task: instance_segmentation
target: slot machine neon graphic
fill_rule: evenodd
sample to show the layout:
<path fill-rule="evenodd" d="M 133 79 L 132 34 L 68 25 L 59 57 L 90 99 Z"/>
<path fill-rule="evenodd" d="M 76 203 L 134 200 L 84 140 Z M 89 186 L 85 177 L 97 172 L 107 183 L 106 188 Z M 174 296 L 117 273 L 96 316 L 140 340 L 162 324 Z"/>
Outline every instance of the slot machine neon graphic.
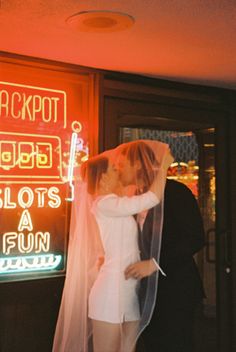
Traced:
<path fill-rule="evenodd" d="M 61 273 L 65 267 L 65 256 L 67 241 L 68 227 L 69 201 L 73 199 L 73 169 L 86 159 L 88 155 L 88 149 L 86 141 L 82 137 L 82 122 L 78 119 L 70 119 L 67 115 L 67 95 L 65 91 L 8 82 L 0 82 L 0 241 L 0 280 L 7 276 L 31 275 L 43 273 Z"/>

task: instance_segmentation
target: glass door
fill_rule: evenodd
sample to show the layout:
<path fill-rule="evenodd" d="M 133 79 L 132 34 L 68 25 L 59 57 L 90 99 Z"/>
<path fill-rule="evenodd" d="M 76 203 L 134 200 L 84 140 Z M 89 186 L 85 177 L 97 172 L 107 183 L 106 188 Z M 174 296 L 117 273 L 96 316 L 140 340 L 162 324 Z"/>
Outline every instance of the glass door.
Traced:
<path fill-rule="evenodd" d="M 140 139 L 147 139 L 158 140 L 169 144 L 171 150 L 175 160 L 168 170 L 168 178 L 176 180 L 185 184 L 192 192 L 198 201 L 204 223 L 206 238 L 206 244 L 205 248 L 196 254 L 194 258 L 197 264 L 204 286 L 206 297 L 196 312 L 195 323 L 195 352 L 212 352 L 217 350 L 217 329 L 216 290 L 216 243 L 215 239 L 216 233 L 216 206 L 215 157 L 214 128 L 210 128 L 196 131 L 186 130 L 182 131 L 170 130 L 164 130 L 148 128 L 120 127 L 120 143 Z"/>
<path fill-rule="evenodd" d="M 121 142 L 140 138 L 161 139 L 168 143 L 172 143 L 173 152 L 176 153 L 176 163 L 171 170 L 169 177 L 174 177 L 180 181 L 187 183 L 197 198 L 205 224 L 206 240 L 206 246 L 195 258 L 204 283 L 207 297 L 204 301 L 196 320 L 196 352 L 231 352 L 232 348 L 232 286 L 230 249 L 231 239 L 230 227 L 231 222 L 229 201 L 230 197 L 229 148 L 227 116 L 221 111 L 204 107 L 182 105 L 165 103 L 127 98 L 107 97 L 104 106 L 103 133 L 101 137 L 101 150 L 113 148 Z"/>

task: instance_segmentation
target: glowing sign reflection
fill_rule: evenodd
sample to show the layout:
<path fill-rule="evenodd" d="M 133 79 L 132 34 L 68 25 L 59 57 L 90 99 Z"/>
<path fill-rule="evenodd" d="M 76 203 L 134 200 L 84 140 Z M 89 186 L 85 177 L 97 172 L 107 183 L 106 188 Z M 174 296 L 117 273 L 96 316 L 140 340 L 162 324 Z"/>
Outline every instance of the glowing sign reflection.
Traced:
<path fill-rule="evenodd" d="M 38 271 L 45 270 L 52 270 L 56 268 L 60 265 L 62 259 L 62 255 L 48 254 L 46 255 L 30 256 L 26 256 L 20 257 L 20 256 L 4 258 L 0 258 L 0 274 L 24 272 Z"/>
<path fill-rule="evenodd" d="M 69 207 L 67 202 L 74 199 L 74 186 L 73 182 L 74 168 L 78 166 L 88 158 L 88 146 L 82 137 L 83 133 L 83 123 L 78 119 L 71 119 L 69 115 L 79 116 L 73 112 L 73 104 L 69 106 L 67 92 L 62 90 L 37 87 L 33 85 L 8 82 L 0 82 L 0 217 L 3 213 L 0 224 L 0 275 L 4 276 L 13 273 L 44 272 L 64 270 L 65 260 L 64 256 L 67 243 Z M 84 100 L 84 94 L 79 85 L 72 92 L 73 100 L 79 92 Z"/>

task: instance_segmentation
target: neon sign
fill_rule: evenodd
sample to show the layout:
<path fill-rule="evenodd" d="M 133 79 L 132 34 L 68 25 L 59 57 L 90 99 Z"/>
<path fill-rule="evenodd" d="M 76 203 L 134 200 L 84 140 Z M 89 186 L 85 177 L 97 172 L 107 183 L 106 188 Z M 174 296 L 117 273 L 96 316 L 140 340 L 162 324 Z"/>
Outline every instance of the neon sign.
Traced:
<path fill-rule="evenodd" d="M 23 84 L 18 82 L 2 81 L 0 85 L 0 219 L 0 246 L 0 280 L 8 275 L 17 280 L 17 276 L 38 274 L 42 275 L 57 274 L 65 270 L 66 249 L 68 229 L 69 207 L 68 201 L 73 200 L 74 192 L 73 176 L 75 167 L 79 166 L 88 156 L 88 148 L 83 137 L 83 122 L 77 119 L 70 120 L 68 112 L 68 93 L 64 90 L 39 87 L 31 84 Z"/>
<path fill-rule="evenodd" d="M 73 178 L 73 174 L 75 163 L 75 154 L 76 150 L 77 134 L 74 132 L 73 131 L 71 138 L 71 143 L 70 154 L 68 172 L 68 181 L 71 191 L 71 195 L 67 200 L 73 201 L 74 197 L 74 191 Z"/>
<path fill-rule="evenodd" d="M 38 271 L 47 270 L 52 270 L 58 267 L 58 266 L 61 262 L 63 256 L 59 255 L 47 254 L 49 255 L 29 256 L 20 257 L 18 256 L 16 257 L 0 258 L 0 272 L 3 274 L 15 273 L 26 272 Z"/>
<path fill-rule="evenodd" d="M 1 88 L 0 93 L 0 116 L 6 116 L 4 118 L 32 122 L 37 122 L 41 121 L 45 123 L 49 123 L 56 124 L 59 120 L 60 109 L 63 109 L 63 127 L 66 128 L 67 121 L 66 116 L 66 93 L 62 91 L 26 85 L 0 81 Z"/>
<path fill-rule="evenodd" d="M 14 183 L 24 183 L 26 178 L 30 179 L 32 183 L 33 180 L 48 179 L 52 179 L 54 184 L 57 180 L 62 184 L 62 174 L 61 151 L 61 142 L 60 138 L 53 136 L 18 133 L 11 133 L 0 131 L 0 175 L 1 179 L 0 183 L 3 183 L 7 179 Z"/>

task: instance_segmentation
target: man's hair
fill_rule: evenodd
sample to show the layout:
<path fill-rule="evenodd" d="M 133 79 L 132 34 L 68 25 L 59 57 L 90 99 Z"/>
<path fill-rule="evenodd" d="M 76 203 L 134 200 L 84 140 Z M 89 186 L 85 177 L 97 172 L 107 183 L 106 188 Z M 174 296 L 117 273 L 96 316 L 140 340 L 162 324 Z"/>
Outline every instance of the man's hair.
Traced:
<path fill-rule="evenodd" d="M 108 168 L 109 162 L 108 158 L 104 156 L 98 156 L 90 159 L 85 163 L 81 166 L 81 175 L 83 180 L 87 182 L 87 186 L 88 192 L 93 195 L 96 191 L 100 181 L 103 173 L 106 173 Z"/>
<path fill-rule="evenodd" d="M 141 165 L 141 168 L 136 176 L 142 179 L 144 184 L 149 188 L 152 183 L 153 183 L 156 172 L 155 169 L 157 169 L 159 165 L 159 163 L 157 160 L 153 151 L 149 145 L 143 141 L 133 141 L 128 146 L 124 148 L 122 153 L 126 155 L 127 158 L 130 162 L 133 167 L 136 161 L 140 161 Z"/>

